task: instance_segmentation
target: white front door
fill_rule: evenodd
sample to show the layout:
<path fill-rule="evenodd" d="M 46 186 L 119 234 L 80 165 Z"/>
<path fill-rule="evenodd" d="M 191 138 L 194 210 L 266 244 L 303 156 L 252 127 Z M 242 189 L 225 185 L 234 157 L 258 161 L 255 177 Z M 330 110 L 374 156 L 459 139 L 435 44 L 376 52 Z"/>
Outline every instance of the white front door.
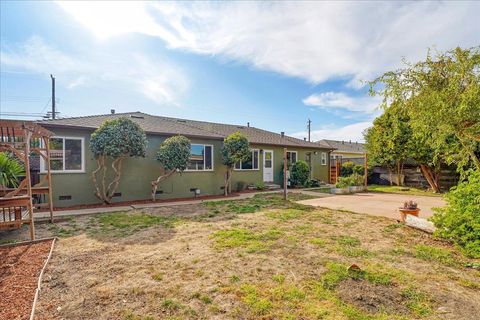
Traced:
<path fill-rule="evenodd" d="M 264 150 L 263 157 L 263 181 L 266 182 L 272 182 L 274 181 L 273 168 L 273 151 L 271 150 Z"/>

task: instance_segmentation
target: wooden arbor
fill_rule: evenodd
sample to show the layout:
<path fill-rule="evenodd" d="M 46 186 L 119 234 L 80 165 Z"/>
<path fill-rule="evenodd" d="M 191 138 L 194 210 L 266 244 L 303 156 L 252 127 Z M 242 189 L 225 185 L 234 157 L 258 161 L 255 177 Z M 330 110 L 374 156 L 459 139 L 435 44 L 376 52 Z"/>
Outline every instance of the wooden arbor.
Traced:
<path fill-rule="evenodd" d="M 48 201 L 46 204 L 50 212 L 50 221 L 53 222 L 53 207 L 50 162 L 50 150 L 49 141 L 53 133 L 33 122 L 9 120 L 0 120 L 0 152 L 10 152 L 14 154 L 16 158 L 24 164 L 25 170 L 25 177 L 16 188 L 8 188 L 5 186 L 0 186 L 0 229 L 18 228 L 24 223 L 29 224 L 31 240 L 35 240 L 35 233 L 32 197 L 34 194 L 43 195 L 47 195 Z M 32 153 L 36 153 L 43 159 L 46 166 L 46 173 L 38 184 L 32 187 L 31 183 L 30 168 L 30 161 L 29 157 Z"/>

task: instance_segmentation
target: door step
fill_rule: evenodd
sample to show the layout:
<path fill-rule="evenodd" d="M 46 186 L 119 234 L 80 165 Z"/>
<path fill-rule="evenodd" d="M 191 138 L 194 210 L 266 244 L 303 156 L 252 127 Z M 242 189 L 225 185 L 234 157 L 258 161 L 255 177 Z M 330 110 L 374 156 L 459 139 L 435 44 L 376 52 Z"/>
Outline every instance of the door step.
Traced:
<path fill-rule="evenodd" d="M 274 190 L 281 189 L 281 186 L 277 184 L 271 183 L 265 183 L 265 188 L 268 190 Z"/>

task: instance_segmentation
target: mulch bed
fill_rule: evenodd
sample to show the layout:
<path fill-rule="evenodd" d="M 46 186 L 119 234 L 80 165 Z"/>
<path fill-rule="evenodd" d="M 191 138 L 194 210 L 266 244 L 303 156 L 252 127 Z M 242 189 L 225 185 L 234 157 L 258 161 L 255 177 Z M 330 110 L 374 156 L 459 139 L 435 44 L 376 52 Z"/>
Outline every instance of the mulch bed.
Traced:
<path fill-rule="evenodd" d="M 53 240 L 49 240 L 39 242 L 22 244 L 14 246 L 8 246 L 0 247 L 0 319 L 29 319 L 40 273 L 49 254 Z"/>

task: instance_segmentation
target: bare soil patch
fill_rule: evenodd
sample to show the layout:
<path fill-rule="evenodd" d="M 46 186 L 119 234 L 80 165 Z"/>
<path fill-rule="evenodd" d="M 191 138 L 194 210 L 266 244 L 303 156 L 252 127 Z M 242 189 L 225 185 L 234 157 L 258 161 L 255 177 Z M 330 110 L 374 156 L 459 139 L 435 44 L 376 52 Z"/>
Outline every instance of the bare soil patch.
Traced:
<path fill-rule="evenodd" d="M 338 296 L 344 301 L 352 304 L 370 313 L 376 313 L 384 311 L 388 313 L 403 314 L 405 315 L 409 313 L 409 309 L 405 306 L 406 300 L 395 287 L 370 283 L 365 280 L 360 280 L 348 279 L 341 283 L 338 288 Z"/>
<path fill-rule="evenodd" d="M 50 251 L 52 243 L 52 240 L 14 246 L 0 247 L 0 319 L 29 319 L 37 286 L 38 278 Z"/>

